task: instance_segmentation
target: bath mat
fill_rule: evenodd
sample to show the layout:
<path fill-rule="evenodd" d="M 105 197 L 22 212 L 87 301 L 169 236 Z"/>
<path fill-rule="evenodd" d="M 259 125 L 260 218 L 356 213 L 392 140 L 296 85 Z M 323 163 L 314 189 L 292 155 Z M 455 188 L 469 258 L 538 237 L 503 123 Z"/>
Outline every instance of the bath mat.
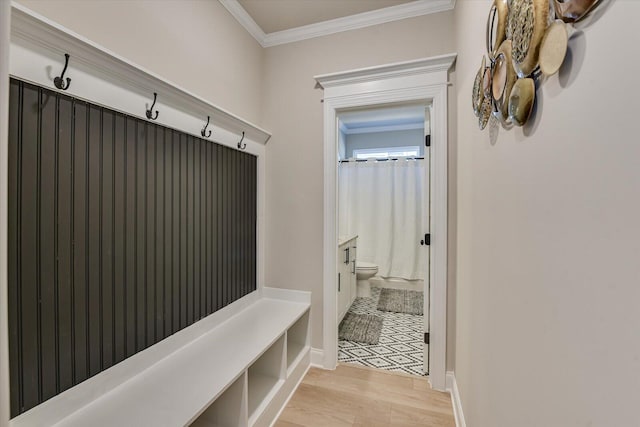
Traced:
<path fill-rule="evenodd" d="M 418 291 L 382 288 L 378 302 L 377 310 L 417 315 L 423 315 L 423 292 Z"/>
<path fill-rule="evenodd" d="M 382 328 L 383 321 L 382 317 L 374 315 L 358 314 L 350 313 L 348 312 L 343 319 L 339 327 L 339 339 L 373 345 L 378 344 Z"/>

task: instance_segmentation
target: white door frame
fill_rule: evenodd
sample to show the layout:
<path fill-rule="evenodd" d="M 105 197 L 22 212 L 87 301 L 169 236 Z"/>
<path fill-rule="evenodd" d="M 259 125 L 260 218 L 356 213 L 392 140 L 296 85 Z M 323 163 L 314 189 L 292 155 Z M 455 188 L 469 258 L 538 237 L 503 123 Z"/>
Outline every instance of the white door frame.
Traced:
<path fill-rule="evenodd" d="M 324 220 L 323 255 L 323 368 L 335 370 L 338 355 L 337 306 L 338 217 L 337 208 L 337 113 L 345 109 L 368 107 L 383 104 L 423 102 L 432 104 L 431 154 L 430 158 L 432 175 L 430 180 L 431 200 L 430 228 L 432 236 L 429 254 L 430 262 L 430 333 L 429 380 L 434 389 L 445 391 L 446 352 L 447 264 L 447 161 L 448 145 L 447 102 L 448 72 L 456 58 L 456 53 L 441 56 L 323 75 L 314 77 L 319 86 L 324 89 Z"/>

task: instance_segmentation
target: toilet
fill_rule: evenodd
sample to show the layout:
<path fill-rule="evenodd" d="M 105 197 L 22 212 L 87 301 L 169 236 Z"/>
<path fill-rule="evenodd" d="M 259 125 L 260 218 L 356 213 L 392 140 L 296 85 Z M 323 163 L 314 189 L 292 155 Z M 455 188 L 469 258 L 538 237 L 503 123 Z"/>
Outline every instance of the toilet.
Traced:
<path fill-rule="evenodd" d="M 357 293 L 356 292 L 357 297 L 371 297 L 371 285 L 369 279 L 377 274 L 378 270 L 378 266 L 375 264 L 362 261 L 357 261 L 356 264 Z"/>

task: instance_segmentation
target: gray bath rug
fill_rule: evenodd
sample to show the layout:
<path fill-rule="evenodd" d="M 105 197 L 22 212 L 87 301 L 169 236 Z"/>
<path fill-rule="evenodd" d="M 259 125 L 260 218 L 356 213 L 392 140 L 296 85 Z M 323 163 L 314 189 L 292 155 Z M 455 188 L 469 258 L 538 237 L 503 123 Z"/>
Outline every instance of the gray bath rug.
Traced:
<path fill-rule="evenodd" d="M 382 288 L 378 302 L 377 310 L 418 315 L 423 315 L 423 292 L 419 291 L 405 290 Z"/>
<path fill-rule="evenodd" d="M 348 312 L 343 319 L 339 327 L 339 339 L 361 343 L 374 345 L 378 344 L 382 328 L 383 321 L 382 317 L 374 315 L 356 314 Z"/>

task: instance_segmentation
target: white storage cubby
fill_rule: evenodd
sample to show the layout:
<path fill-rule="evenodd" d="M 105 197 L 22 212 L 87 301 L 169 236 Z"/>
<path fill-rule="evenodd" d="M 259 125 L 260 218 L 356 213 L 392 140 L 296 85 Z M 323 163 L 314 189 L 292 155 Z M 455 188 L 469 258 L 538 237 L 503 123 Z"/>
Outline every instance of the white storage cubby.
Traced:
<path fill-rule="evenodd" d="M 309 346 L 309 312 L 305 312 L 287 331 L 287 372 L 289 376 L 300 358 L 304 356 L 306 350 Z"/>
<path fill-rule="evenodd" d="M 247 379 L 246 372 L 244 372 L 190 425 L 193 427 L 245 427 L 248 425 L 247 398 Z"/>
<path fill-rule="evenodd" d="M 276 392 L 278 388 L 284 381 L 286 377 L 284 369 L 284 354 L 285 336 L 283 335 L 248 368 L 248 404 L 250 425 L 252 425 Z"/>
<path fill-rule="evenodd" d="M 128 359 L 41 404 L 11 420 L 10 427 L 25 427 L 37 425 L 56 425 L 60 427 L 82 427 L 139 426 L 170 427 L 193 425 L 198 427 L 209 426 L 258 427 L 271 425 L 310 365 L 310 350 L 308 333 L 310 302 L 310 293 L 268 288 L 263 288 L 258 292 L 251 294 Z"/>

